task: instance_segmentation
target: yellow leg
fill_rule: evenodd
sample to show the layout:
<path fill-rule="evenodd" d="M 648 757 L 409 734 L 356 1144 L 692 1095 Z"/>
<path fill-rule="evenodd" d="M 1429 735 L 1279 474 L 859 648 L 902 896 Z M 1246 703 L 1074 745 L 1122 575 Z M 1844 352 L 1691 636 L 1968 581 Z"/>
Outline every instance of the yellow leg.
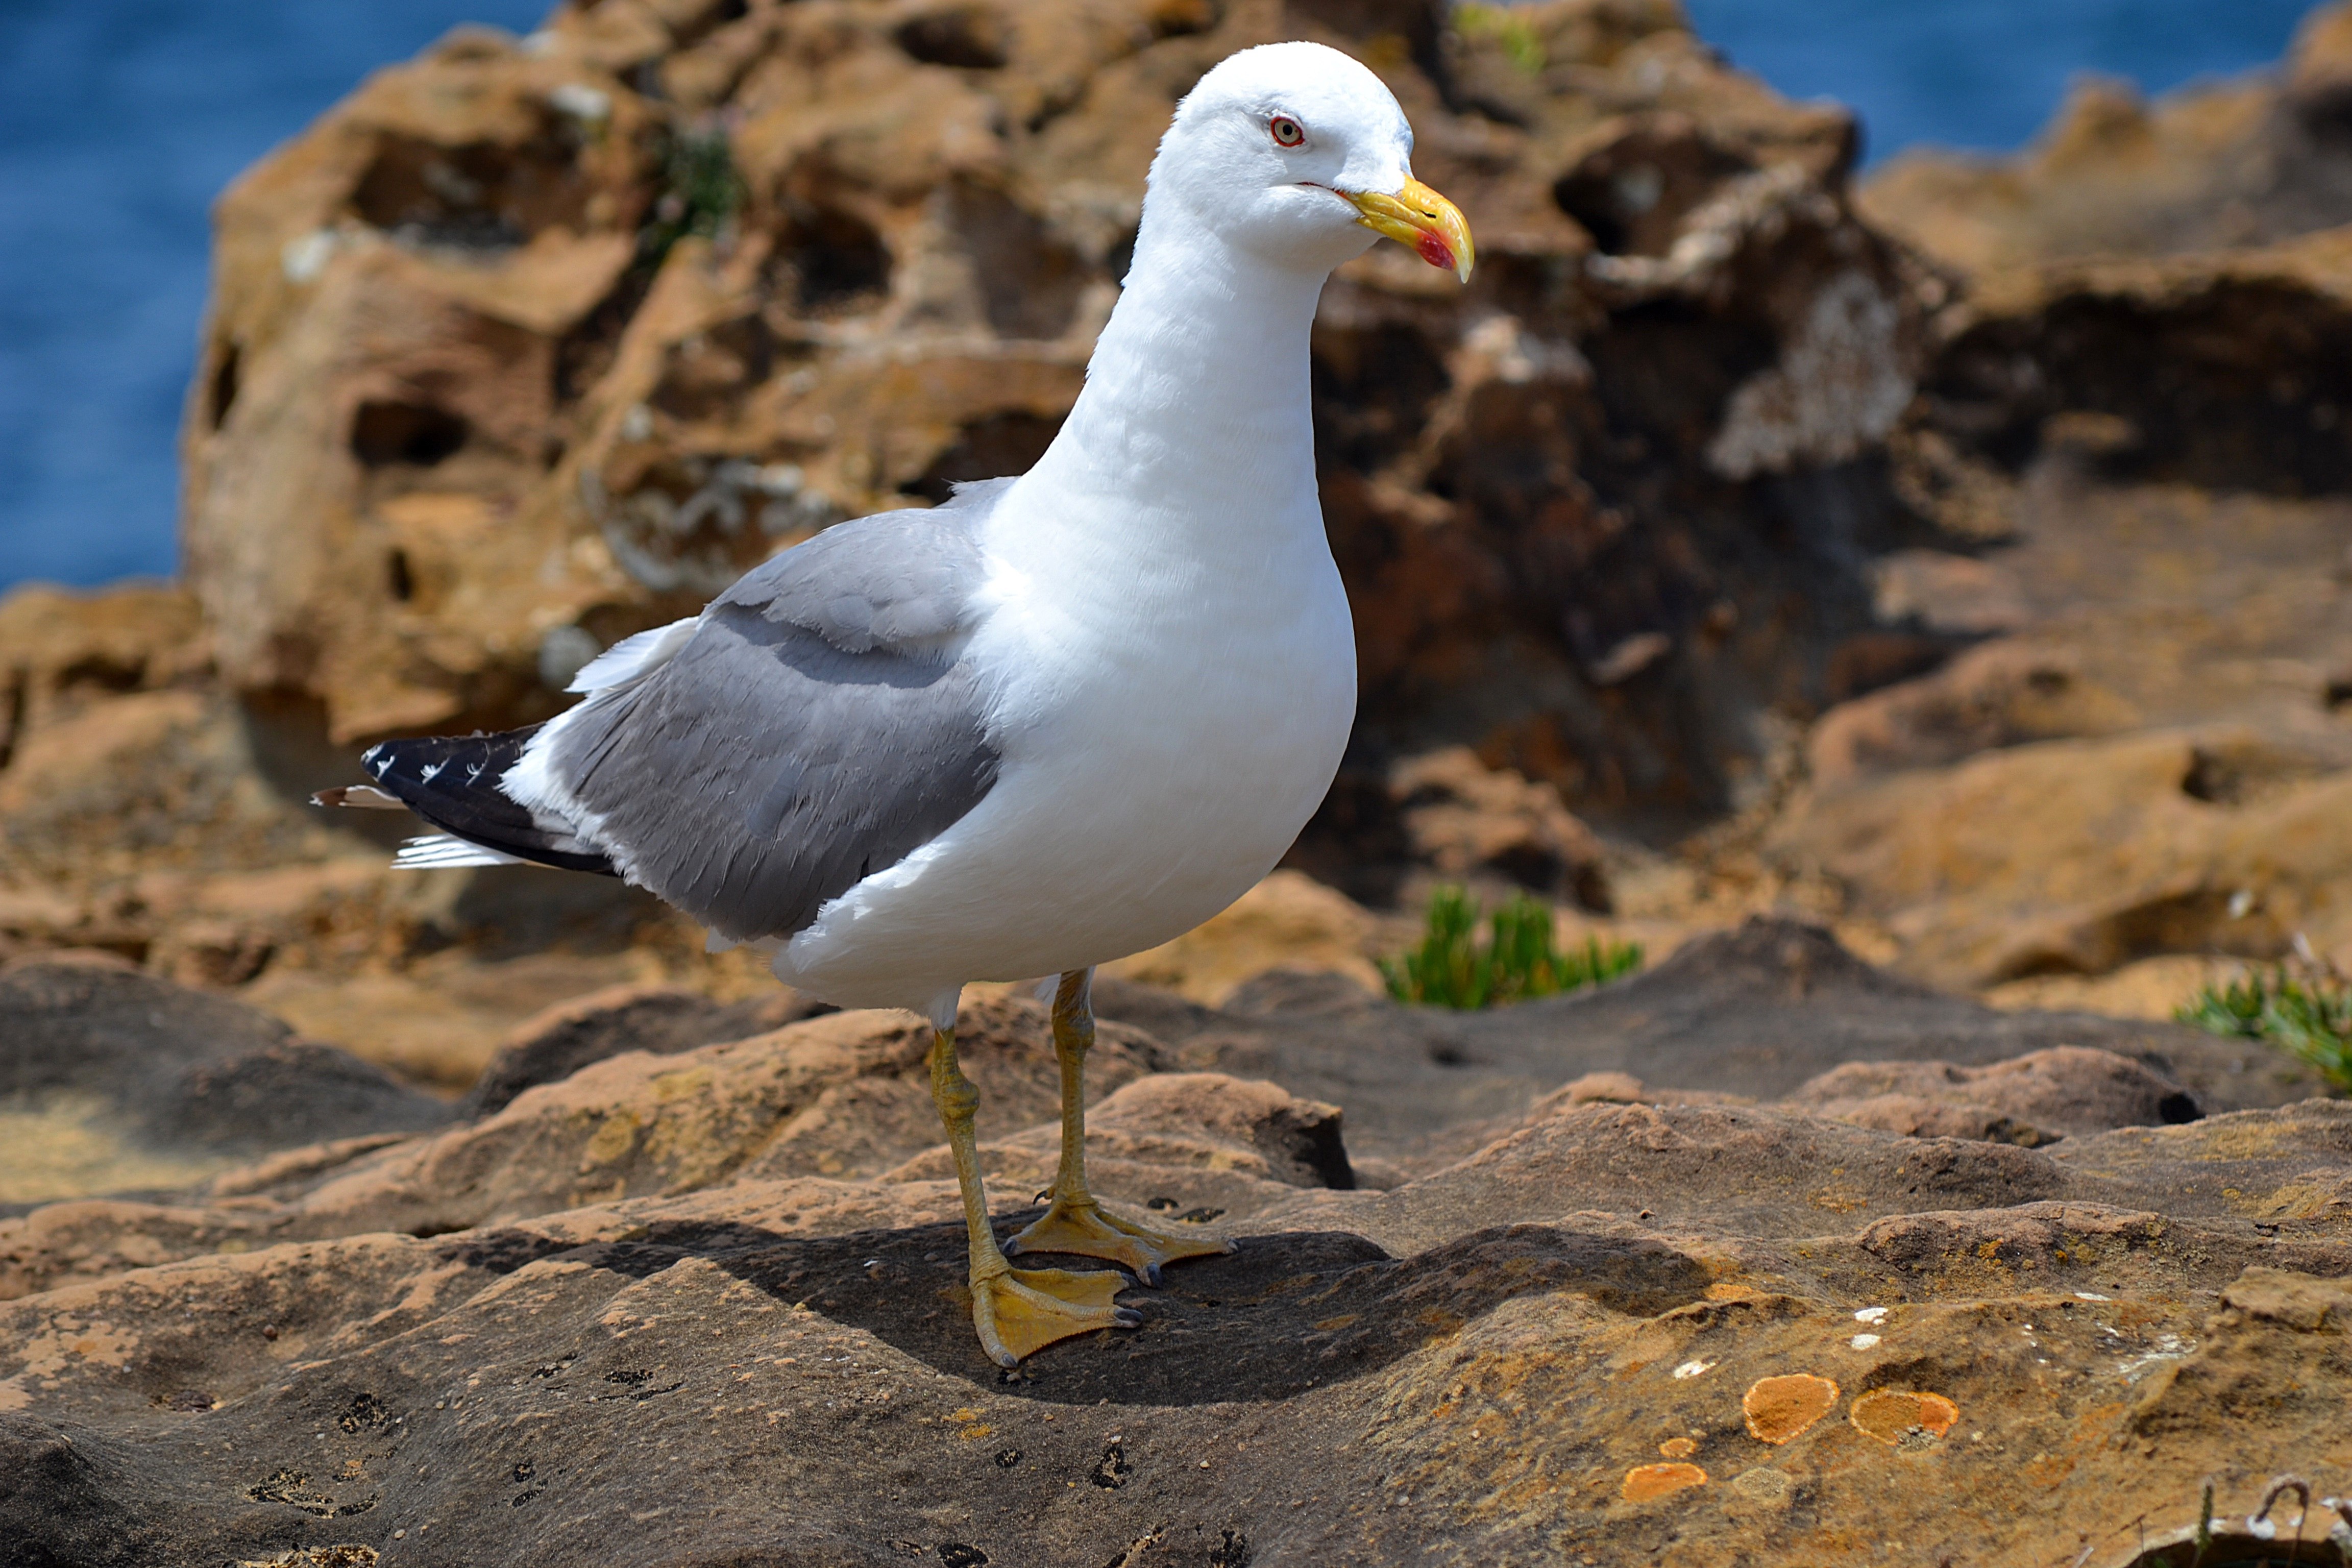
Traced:
<path fill-rule="evenodd" d="M 1097 1033 L 1090 995 L 1092 970 L 1068 972 L 1062 976 L 1052 1011 L 1053 1034 L 1060 1068 L 1062 1100 L 1062 1149 L 1048 1213 L 1011 1239 L 1009 1252 L 1052 1252 L 1099 1258 L 1125 1264 L 1149 1285 L 1159 1286 L 1161 1264 L 1181 1258 L 1230 1253 L 1232 1242 L 1199 1236 L 1181 1236 L 1123 1219 L 1102 1209 L 1087 1189 L 1084 1146 L 1084 1063 Z"/>
<path fill-rule="evenodd" d="M 1001 1365 L 1010 1367 L 1047 1342 L 1103 1328 L 1138 1326 L 1140 1314 L 1115 1305 L 1114 1297 L 1127 1281 L 1110 1271 L 1014 1270 L 997 1242 L 990 1222 L 983 1182 L 978 1166 L 974 1125 L 978 1090 L 961 1071 L 950 1029 L 936 1031 L 929 1060 L 933 1094 L 948 1134 L 966 1214 L 974 1327 L 984 1351 Z"/>

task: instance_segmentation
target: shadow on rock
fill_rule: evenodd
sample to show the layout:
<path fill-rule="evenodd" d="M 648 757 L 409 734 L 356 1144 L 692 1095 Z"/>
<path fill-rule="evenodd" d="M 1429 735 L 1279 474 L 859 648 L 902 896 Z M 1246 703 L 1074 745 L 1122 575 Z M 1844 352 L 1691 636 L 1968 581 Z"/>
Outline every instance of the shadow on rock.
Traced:
<path fill-rule="evenodd" d="M 943 1374 L 994 1382 L 1051 1404 L 1166 1405 L 1275 1402 L 1377 1371 L 1518 1296 L 1572 1289 L 1612 1311 L 1646 1318 L 1702 1297 L 1711 1275 L 1696 1260 L 1654 1240 L 1601 1237 L 1550 1226 L 1518 1225 L 1479 1231 L 1402 1259 L 1348 1232 L 1292 1232 L 1241 1238 L 1234 1253 L 1170 1267 L 1162 1289 L 1129 1289 L 1120 1300 L 1145 1313 L 1139 1330 L 1096 1333 L 1047 1347 L 1010 1372 L 997 1372 L 981 1352 L 970 1323 L 961 1226 L 945 1225 L 820 1238 L 792 1237 L 739 1224 L 654 1224 L 635 1238 L 576 1247 L 520 1230 L 482 1233 L 450 1247 L 448 1259 L 502 1273 L 558 1254 L 638 1279 L 652 1277 L 689 1258 L 709 1261 L 779 1300 L 865 1331 Z M 1097 1260 L 1039 1254 L 1021 1265 L 1104 1268 Z M 999 1217 L 1000 1229 L 1018 1228 L 1041 1210 Z"/>

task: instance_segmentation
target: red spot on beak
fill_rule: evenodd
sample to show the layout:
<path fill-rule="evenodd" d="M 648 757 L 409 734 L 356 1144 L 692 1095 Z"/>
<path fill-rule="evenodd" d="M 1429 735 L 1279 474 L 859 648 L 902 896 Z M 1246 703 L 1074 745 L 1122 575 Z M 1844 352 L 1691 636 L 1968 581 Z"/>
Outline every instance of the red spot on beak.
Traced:
<path fill-rule="evenodd" d="M 1431 265 L 1444 270 L 1454 270 L 1455 264 L 1454 257 L 1444 239 L 1433 233 L 1423 232 L 1416 239 L 1416 247 L 1423 259 Z"/>

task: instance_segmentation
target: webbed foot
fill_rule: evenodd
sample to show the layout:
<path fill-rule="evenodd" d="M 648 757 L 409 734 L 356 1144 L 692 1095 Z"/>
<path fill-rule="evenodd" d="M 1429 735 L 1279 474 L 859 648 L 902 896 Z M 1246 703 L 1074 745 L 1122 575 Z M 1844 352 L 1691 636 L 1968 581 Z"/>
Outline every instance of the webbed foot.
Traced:
<path fill-rule="evenodd" d="M 1076 1271 L 1050 1268 L 1032 1270 L 1011 1269 L 971 1283 L 973 1324 L 985 1352 L 1001 1365 L 1010 1368 L 1038 1349 L 1059 1340 L 1105 1328 L 1135 1328 L 1143 1321 L 1140 1312 L 1116 1305 L 1114 1296 L 1129 1282 L 1112 1271 Z"/>
<path fill-rule="evenodd" d="M 1008 1256 L 1029 1252 L 1050 1252 L 1097 1258 L 1124 1264 L 1149 1286 L 1159 1286 L 1161 1265 L 1182 1258 L 1228 1254 L 1234 1250 L 1233 1242 L 1213 1237 L 1180 1235 L 1122 1218 L 1106 1210 L 1091 1198 L 1071 1203 L 1056 1195 L 1046 1214 L 1004 1244 Z"/>

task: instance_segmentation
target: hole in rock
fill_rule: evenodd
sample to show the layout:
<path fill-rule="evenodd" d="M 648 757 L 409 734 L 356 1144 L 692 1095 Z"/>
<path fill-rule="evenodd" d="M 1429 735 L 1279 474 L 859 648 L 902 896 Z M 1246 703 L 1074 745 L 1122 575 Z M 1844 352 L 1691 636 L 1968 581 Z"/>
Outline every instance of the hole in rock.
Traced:
<path fill-rule="evenodd" d="M 1669 250 L 1686 214 L 1714 193 L 1721 182 L 1749 170 L 1748 162 L 1701 138 L 1689 123 L 1670 116 L 1663 124 L 1634 131 L 1591 153 L 1555 184 L 1553 196 L 1559 208 L 1591 234 L 1598 249 L 1607 255 L 1664 256 Z"/>
<path fill-rule="evenodd" d="M 240 353 L 237 345 L 233 342 L 223 346 L 211 383 L 209 401 L 209 424 L 216 431 L 222 427 L 239 390 Z"/>
<path fill-rule="evenodd" d="M 782 345 L 759 314 L 751 314 L 709 328 L 671 348 L 660 381 L 646 400 L 651 407 L 680 420 L 692 421 L 721 416 L 773 373 Z"/>
<path fill-rule="evenodd" d="M 387 553 L 386 565 L 387 588 L 394 599 L 403 603 L 411 602 L 415 594 L 415 580 L 412 567 L 404 549 L 394 548 Z"/>
<path fill-rule="evenodd" d="M 464 446 L 470 433 L 467 420 L 458 416 L 427 404 L 383 401 L 362 402 L 354 417 L 350 442 L 352 452 L 363 466 L 373 468 L 396 465 L 433 467 L 454 456 Z"/>
<path fill-rule="evenodd" d="M 960 180 L 946 192 L 947 221 L 972 261 L 989 325 L 1000 337 L 1046 340 L 1059 337 L 1069 327 L 1088 277 L 1085 263 L 1076 249 L 1057 237 L 1042 220 L 999 190 Z"/>
<path fill-rule="evenodd" d="M 2184 795 L 2204 803 L 2221 805 L 2232 804 L 2238 797 L 2242 781 L 2223 758 L 2200 748 L 2192 751 L 2189 764 L 2181 780 L 2179 787 Z"/>
<path fill-rule="evenodd" d="M 551 124 L 520 145 L 481 142 L 452 147 L 396 134 L 383 137 L 351 200 L 361 220 L 410 245 L 478 251 L 511 248 L 549 226 L 578 227 L 589 191 L 576 162 L 576 149 Z"/>
<path fill-rule="evenodd" d="M 749 0 L 717 0 L 687 17 L 671 16 L 670 23 L 674 48 L 682 49 L 690 47 L 719 28 L 749 16 Z"/>
<path fill-rule="evenodd" d="M 961 68 L 989 69 L 1003 68 L 1008 58 L 1005 23 L 999 16 L 978 6 L 953 6 L 920 14 L 900 26 L 895 37 L 900 49 L 921 63 Z"/>
<path fill-rule="evenodd" d="M 1320 328 L 1314 332 L 1310 365 L 1318 458 L 1370 473 L 1391 463 L 1426 423 L 1430 407 L 1450 384 L 1443 359 L 1421 330 L 1408 324 L 1390 322 L 1362 329 Z"/>
<path fill-rule="evenodd" d="M 832 207 L 795 208 L 778 256 L 771 291 L 792 299 L 802 314 L 837 315 L 887 293 L 892 271 L 892 256 L 878 232 L 861 218 Z"/>
<path fill-rule="evenodd" d="M 1024 411 L 1006 411 L 987 416 L 963 426 L 959 441 L 938 458 L 920 478 L 902 488 L 904 493 L 924 497 L 936 504 L 948 500 L 955 482 L 1023 474 L 1039 459 L 1060 428 L 1061 417 L 1045 417 Z"/>

